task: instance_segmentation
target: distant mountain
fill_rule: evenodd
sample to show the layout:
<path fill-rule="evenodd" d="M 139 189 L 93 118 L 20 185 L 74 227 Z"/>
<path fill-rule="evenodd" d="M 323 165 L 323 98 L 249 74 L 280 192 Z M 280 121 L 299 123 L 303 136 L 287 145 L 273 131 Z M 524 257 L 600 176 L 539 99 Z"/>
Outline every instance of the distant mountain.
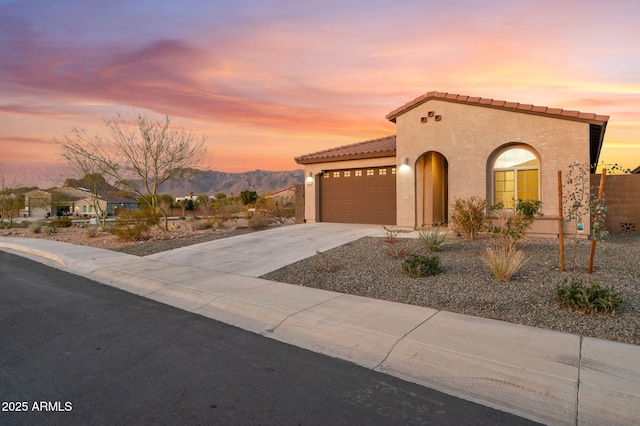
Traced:
<path fill-rule="evenodd" d="M 261 196 L 271 192 L 304 182 L 304 170 L 283 171 L 277 172 L 258 170 L 242 173 L 229 173 L 214 171 L 193 170 L 188 173 L 160 186 L 159 193 L 168 193 L 175 197 L 188 195 L 191 191 L 196 195 L 204 194 L 211 195 L 221 192 L 227 194 L 238 194 L 244 190 L 256 191 Z"/>

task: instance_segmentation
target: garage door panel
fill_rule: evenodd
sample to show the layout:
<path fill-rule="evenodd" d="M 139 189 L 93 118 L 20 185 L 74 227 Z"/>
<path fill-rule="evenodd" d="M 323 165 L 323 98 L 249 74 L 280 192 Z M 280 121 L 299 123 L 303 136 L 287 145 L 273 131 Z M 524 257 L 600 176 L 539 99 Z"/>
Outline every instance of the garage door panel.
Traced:
<path fill-rule="evenodd" d="M 394 225 L 396 221 L 396 192 L 395 175 L 393 166 L 373 168 L 332 170 L 325 172 L 320 180 L 320 220 L 324 222 L 355 223 L 365 223 L 387 225 Z"/>

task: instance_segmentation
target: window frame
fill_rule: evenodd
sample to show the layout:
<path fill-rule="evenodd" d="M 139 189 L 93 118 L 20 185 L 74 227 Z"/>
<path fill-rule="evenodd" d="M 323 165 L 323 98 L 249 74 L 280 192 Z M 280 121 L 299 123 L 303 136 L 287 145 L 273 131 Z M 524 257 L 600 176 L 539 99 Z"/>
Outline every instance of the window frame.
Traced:
<path fill-rule="evenodd" d="M 497 205 L 496 194 L 496 172 L 513 172 L 513 199 L 509 201 L 509 204 L 502 207 L 509 210 L 515 207 L 510 204 L 518 199 L 518 172 L 535 170 L 537 171 L 536 194 L 535 200 L 541 200 L 541 162 L 540 157 L 536 151 L 527 145 L 521 144 L 512 144 L 503 147 L 495 152 L 490 158 L 489 167 L 490 167 L 489 174 L 491 187 L 490 189 L 491 205 Z M 517 165 L 512 167 L 496 167 L 497 160 L 507 152 L 518 149 L 528 152 L 537 161 L 537 165 L 525 166 L 521 166 Z"/>

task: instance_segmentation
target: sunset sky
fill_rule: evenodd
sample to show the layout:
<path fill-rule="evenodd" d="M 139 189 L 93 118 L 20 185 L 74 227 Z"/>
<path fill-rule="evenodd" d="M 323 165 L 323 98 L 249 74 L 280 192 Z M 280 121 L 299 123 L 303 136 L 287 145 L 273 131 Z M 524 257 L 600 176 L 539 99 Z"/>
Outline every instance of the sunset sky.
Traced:
<path fill-rule="evenodd" d="M 102 119 L 121 113 L 141 112 L 153 116 L 171 115 L 172 121 L 208 138 L 209 155 L 199 168 L 231 172 L 297 169 L 294 156 L 395 133 L 394 126 L 384 115 L 424 93 L 432 90 L 610 115 L 601 161 L 635 169 L 640 163 L 640 4 L 637 0 L 525 1 L 497 0 L 476 1 L 242 0 L 226 1 L 196 0 L 169 1 L 163 0 L 0 0 L 0 172 L 28 184 L 55 185 L 60 157 L 52 141 L 76 126 L 94 133 L 103 131 Z"/>

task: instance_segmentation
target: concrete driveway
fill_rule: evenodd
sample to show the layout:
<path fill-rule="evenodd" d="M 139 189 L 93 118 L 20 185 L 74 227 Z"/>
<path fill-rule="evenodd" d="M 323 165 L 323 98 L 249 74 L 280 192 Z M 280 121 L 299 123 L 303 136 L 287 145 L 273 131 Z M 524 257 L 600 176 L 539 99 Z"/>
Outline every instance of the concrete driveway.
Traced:
<path fill-rule="evenodd" d="M 318 251 L 325 251 L 367 236 L 384 236 L 381 225 L 365 225 L 318 223 L 309 223 L 275 228 L 264 231 L 202 243 L 148 256 L 147 258 L 169 263 L 244 276 L 257 277 L 312 256 Z"/>

